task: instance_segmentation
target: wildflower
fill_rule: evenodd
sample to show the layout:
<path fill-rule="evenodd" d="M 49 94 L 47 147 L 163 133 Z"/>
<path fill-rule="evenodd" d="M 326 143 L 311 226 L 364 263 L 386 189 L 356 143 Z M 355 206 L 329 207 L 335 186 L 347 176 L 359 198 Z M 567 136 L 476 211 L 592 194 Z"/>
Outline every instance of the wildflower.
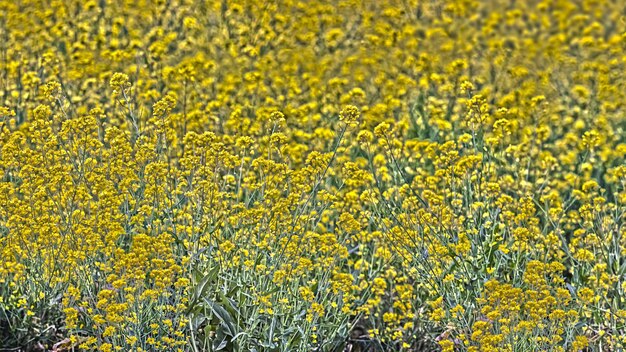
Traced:
<path fill-rule="evenodd" d="M 350 126 L 358 124 L 358 120 L 360 116 L 360 112 L 358 108 L 352 105 L 348 105 L 340 112 L 339 119 L 343 122 Z"/>
<path fill-rule="evenodd" d="M 110 80 L 110 86 L 113 90 L 114 94 L 117 94 L 123 92 L 128 88 L 131 86 L 128 75 L 127 75 L 123 73 L 114 73 Z"/>

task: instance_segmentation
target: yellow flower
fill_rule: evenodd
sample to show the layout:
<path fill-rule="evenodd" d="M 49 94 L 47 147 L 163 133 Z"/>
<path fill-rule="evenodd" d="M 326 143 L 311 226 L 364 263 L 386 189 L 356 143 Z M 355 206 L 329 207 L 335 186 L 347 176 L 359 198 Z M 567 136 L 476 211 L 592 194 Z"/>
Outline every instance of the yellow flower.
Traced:
<path fill-rule="evenodd" d="M 347 105 L 340 113 L 339 118 L 340 120 L 348 125 L 354 125 L 358 124 L 358 120 L 360 116 L 360 112 L 358 108 L 352 105 Z"/>
<path fill-rule="evenodd" d="M 114 73 L 110 80 L 110 86 L 113 90 L 114 92 L 118 93 L 122 92 L 127 89 L 131 85 L 129 79 L 128 75 L 127 75 L 123 73 Z"/>

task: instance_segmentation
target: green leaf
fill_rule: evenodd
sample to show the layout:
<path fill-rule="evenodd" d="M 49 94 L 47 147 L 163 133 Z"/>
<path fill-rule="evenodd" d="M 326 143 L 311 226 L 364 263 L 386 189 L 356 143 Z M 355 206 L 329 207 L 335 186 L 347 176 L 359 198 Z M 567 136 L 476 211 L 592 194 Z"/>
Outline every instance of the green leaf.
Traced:
<path fill-rule="evenodd" d="M 215 351 L 218 351 L 223 349 L 227 347 L 228 343 L 226 334 L 224 334 L 223 329 L 218 328 L 216 332 L 216 336 L 213 340 L 212 346 Z"/>
<path fill-rule="evenodd" d="M 191 318 L 191 325 L 194 330 L 196 330 L 206 321 L 206 317 L 204 316 L 199 316 Z"/>
<path fill-rule="evenodd" d="M 200 299 L 205 297 L 210 287 L 209 284 L 213 282 L 217 276 L 219 272 L 219 267 L 215 266 L 210 272 L 203 277 L 195 288 L 192 297 L 191 302 L 187 310 L 187 314 L 192 312 L 196 304 Z"/>
<path fill-rule="evenodd" d="M 233 337 L 237 334 L 236 326 L 232 317 L 225 308 L 218 303 L 205 298 L 204 297 L 204 301 L 208 306 L 215 317 L 218 318 L 226 330 L 225 332 L 228 336 Z"/>
<path fill-rule="evenodd" d="M 220 301 L 220 302 L 228 312 L 229 313 L 234 317 L 240 317 L 241 315 L 239 308 L 237 306 L 236 302 L 232 299 L 228 297 L 221 291 L 219 291 Z"/>

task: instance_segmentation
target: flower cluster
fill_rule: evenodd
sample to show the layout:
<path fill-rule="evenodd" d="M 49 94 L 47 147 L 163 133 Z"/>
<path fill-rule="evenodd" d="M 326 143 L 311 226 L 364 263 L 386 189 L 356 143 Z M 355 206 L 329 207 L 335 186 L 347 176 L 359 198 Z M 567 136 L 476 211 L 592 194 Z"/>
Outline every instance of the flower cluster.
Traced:
<path fill-rule="evenodd" d="M 392 351 L 620 350 L 626 348 L 626 226 L 626 138 L 624 133 L 626 106 L 626 24 L 621 3 L 607 0 L 462 1 L 374 0 L 273 1 L 232 0 L 58 1 L 0 1 L 0 256 L 0 346 L 12 349 L 127 351 L 327 351 L 364 348 L 364 342 Z"/>

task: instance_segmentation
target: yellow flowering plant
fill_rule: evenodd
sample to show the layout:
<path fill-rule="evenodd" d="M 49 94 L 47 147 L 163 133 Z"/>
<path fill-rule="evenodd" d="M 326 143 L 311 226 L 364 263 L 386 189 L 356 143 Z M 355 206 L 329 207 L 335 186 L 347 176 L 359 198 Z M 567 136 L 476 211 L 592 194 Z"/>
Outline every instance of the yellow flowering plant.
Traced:
<path fill-rule="evenodd" d="M 27 0 L 0 2 L 0 256 L 0 350 L 149 351 L 584 351 L 623 350 L 626 343 L 625 227 L 626 199 L 625 78 L 626 23 L 619 0 L 454 1 L 386 0 L 260 1 L 141 0 L 137 1 Z"/>

